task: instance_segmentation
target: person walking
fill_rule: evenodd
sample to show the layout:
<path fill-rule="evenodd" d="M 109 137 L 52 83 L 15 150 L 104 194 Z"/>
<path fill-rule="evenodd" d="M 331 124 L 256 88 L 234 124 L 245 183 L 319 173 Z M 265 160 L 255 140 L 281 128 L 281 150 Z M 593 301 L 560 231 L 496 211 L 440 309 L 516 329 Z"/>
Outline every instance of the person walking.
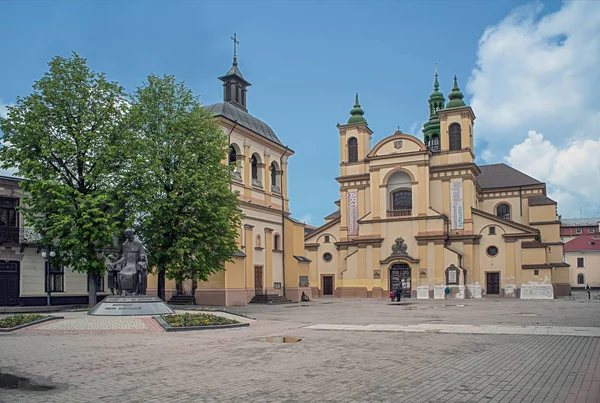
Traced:
<path fill-rule="evenodd" d="M 396 294 L 397 302 L 401 302 L 402 293 L 402 289 L 400 284 L 399 283 L 395 292 Z"/>
<path fill-rule="evenodd" d="M 591 288 L 588 282 L 588 285 L 587 283 L 585 289 L 588 294 L 588 300 L 591 300 Z"/>

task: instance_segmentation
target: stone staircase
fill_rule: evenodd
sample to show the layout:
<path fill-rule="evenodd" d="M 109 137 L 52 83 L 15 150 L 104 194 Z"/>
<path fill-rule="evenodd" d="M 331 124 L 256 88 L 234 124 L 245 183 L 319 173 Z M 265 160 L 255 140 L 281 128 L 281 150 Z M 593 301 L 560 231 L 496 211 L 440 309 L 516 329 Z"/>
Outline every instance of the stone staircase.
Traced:
<path fill-rule="evenodd" d="M 175 305 L 195 305 L 195 297 L 191 295 L 174 295 L 168 302 L 168 304 Z"/>
<path fill-rule="evenodd" d="M 265 295 L 255 295 L 250 302 L 251 303 L 268 304 L 282 304 L 291 303 L 293 302 L 284 297 L 276 294 L 267 294 Z"/>

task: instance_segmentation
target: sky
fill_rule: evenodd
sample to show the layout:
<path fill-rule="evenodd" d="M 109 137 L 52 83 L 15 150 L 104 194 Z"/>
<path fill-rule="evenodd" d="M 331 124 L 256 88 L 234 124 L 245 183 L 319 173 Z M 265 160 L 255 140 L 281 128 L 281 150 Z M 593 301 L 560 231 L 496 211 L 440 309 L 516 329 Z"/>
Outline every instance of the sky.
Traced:
<path fill-rule="evenodd" d="M 295 151 L 287 166 L 291 215 L 311 225 L 322 225 L 324 217 L 337 209 L 333 202 L 339 199 L 339 134 L 335 124 L 346 124 L 357 91 L 370 128 L 374 131 L 372 146 L 398 129 L 422 139 L 421 127 L 428 117 L 427 99 L 432 91 L 434 67 L 437 62 L 441 92 L 448 96 L 454 74 L 476 116 L 474 131 L 477 164 L 506 163 L 548 184 L 548 195 L 557 201 L 562 217 L 600 217 L 600 101 L 600 13 L 600 1 L 433 1 L 189 1 L 0 1 L 0 36 L 3 40 L 0 67 L 0 117 L 18 96 L 30 95 L 32 84 L 48 70 L 47 62 L 56 55 L 67 57 L 74 52 L 87 59 L 90 67 L 132 91 L 150 74 L 171 74 L 191 88 L 204 105 L 222 101 L 222 83 L 217 79 L 231 67 L 233 48 L 231 36 L 237 33 L 239 68 L 252 85 L 247 93 L 248 112 L 269 124 L 283 143 Z"/>

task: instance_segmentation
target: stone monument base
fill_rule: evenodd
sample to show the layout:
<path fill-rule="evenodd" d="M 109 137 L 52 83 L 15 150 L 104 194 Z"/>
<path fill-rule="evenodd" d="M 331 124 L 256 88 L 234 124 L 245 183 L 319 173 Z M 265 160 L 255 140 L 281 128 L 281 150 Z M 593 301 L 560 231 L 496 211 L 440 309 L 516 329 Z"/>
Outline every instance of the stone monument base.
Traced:
<path fill-rule="evenodd" d="M 149 296 L 145 295 L 135 296 L 126 296 L 112 295 L 105 298 L 89 311 L 87 315 L 108 316 L 139 316 L 150 315 L 171 314 L 175 313 L 165 302 L 156 296 Z"/>

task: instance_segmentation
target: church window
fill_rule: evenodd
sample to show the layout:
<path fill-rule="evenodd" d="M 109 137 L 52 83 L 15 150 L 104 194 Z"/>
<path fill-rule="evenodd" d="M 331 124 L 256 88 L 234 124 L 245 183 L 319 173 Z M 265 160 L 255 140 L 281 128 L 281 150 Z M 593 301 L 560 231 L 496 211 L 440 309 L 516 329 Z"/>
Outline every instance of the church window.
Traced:
<path fill-rule="evenodd" d="M 461 128 L 459 124 L 455 123 L 454 123 L 450 125 L 449 130 L 449 147 L 450 151 L 459 150 L 461 149 Z"/>
<path fill-rule="evenodd" d="M 498 252 L 498 248 L 495 246 L 489 246 L 486 251 L 487 255 L 491 257 L 493 257 L 497 256 Z"/>
<path fill-rule="evenodd" d="M 330 239 L 329 235 L 325 235 L 324 238 L 324 243 L 329 243 L 330 241 Z"/>
<path fill-rule="evenodd" d="M 507 204 L 501 204 L 497 207 L 496 211 L 496 215 L 501 218 L 508 220 L 510 220 L 511 219 L 510 214 L 510 206 Z"/>
<path fill-rule="evenodd" d="M 441 147 L 440 140 L 440 138 L 438 134 L 433 134 L 431 138 L 431 142 L 430 149 L 433 151 L 440 151 Z"/>
<path fill-rule="evenodd" d="M 281 173 L 278 168 L 276 162 L 272 162 L 270 167 L 271 187 L 271 191 L 275 193 L 281 194 Z"/>
<path fill-rule="evenodd" d="M 274 245 L 273 249 L 276 250 L 280 250 L 279 247 L 280 247 L 279 242 L 280 244 L 280 235 L 276 234 L 274 236 L 273 246 Z"/>
<path fill-rule="evenodd" d="M 495 235 L 496 233 L 496 228 L 494 226 L 490 226 L 489 229 L 489 235 Z"/>
<path fill-rule="evenodd" d="M 358 143 L 357 138 L 353 137 L 348 140 L 348 162 L 352 163 L 354 162 L 358 162 Z"/>
<path fill-rule="evenodd" d="M 537 269 L 534 270 L 534 275 L 537 276 L 539 275 L 539 270 Z"/>
<path fill-rule="evenodd" d="M 257 159 L 255 155 L 253 155 L 251 160 L 252 166 L 252 179 L 254 180 L 258 180 L 258 163 Z"/>
<path fill-rule="evenodd" d="M 585 282 L 584 274 L 581 273 L 577 275 L 577 284 L 579 285 L 583 285 Z"/>
<path fill-rule="evenodd" d="M 237 155 L 235 148 L 231 144 L 228 158 L 228 162 L 231 166 L 231 164 L 235 164 L 237 159 L 236 158 L 236 153 Z"/>
<path fill-rule="evenodd" d="M 583 268 L 584 266 L 584 258 L 582 257 L 578 257 L 577 260 L 577 267 L 579 268 Z"/>
<path fill-rule="evenodd" d="M 407 189 L 401 189 L 393 192 L 391 196 L 392 200 L 391 201 L 393 211 L 410 211 L 412 208 L 412 191 Z"/>
<path fill-rule="evenodd" d="M 326 253 L 323 254 L 323 260 L 328 263 L 332 261 L 333 257 L 331 253 L 326 252 Z"/>

